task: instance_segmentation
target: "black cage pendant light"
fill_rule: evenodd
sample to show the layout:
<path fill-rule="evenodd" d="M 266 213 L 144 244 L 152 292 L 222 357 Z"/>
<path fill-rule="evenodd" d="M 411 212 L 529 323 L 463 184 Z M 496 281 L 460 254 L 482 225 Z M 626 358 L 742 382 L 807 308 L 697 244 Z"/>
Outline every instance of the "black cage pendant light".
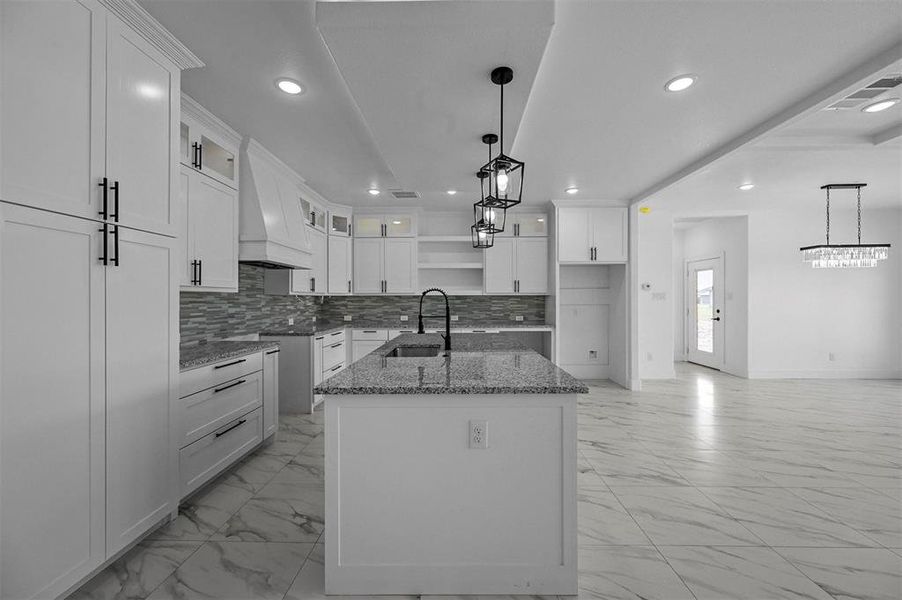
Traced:
<path fill-rule="evenodd" d="M 864 268 L 876 266 L 878 261 L 888 259 L 890 244 L 861 244 L 861 189 L 867 185 L 863 183 L 848 183 L 846 184 L 830 184 L 822 186 L 821 190 L 826 190 L 826 244 L 808 246 L 800 248 L 804 260 L 810 263 L 813 268 Z M 857 244 L 830 244 L 830 192 L 837 189 L 855 189 L 857 193 Z"/>
<path fill-rule="evenodd" d="M 480 181 L 480 200 L 474 203 L 474 221 L 476 229 L 492 234 L 503 233 L 506 217 L 506 206 L 494 200 L 486 191 L 487 183 L 490 178 L 489 173 L 483 169 L 476 173 Z M 488 158 L 492 160 L 492 145 L 498 141 L 498 136 L 492 133 L 482 135 L 482 142 L 488 145 Z"/>
<path fill-rule="evenodd" d="M 487 225 L 480 212 L 477 208 L 481 202 L 478 202 L 473 205 L 477 212 L 476 217 L 476 222 L 471 227 L 472 247 L 484 249 L 493 247 L 495 232 L 493 227 Z M 488 177 L 487 173 L 483 171 L 479 171 L 476 176 L 480 181 L 480 187 L 483 188 Z"/>
<path fill-rule="evenodd" d="M 513 72 L 510 67 L 502 66 L 494 69 L 491 73 L 491 81 L 500 87 L 500 101 L 499 154 L 493 158 L 480 169 L 488 174 L 486 182 L 486 192 L 481 200 L 486 207 L 505 210 L 520 203 L 522 198 L 522 192 L 525 164 L 509 156 L 504 153 L 504 86 L 513 80 Z"/>

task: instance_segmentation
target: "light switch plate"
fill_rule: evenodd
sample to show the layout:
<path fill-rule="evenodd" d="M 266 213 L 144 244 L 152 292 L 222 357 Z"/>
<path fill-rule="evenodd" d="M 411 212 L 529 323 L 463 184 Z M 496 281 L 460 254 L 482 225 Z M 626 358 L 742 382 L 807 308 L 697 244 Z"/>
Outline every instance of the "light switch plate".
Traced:
<path fill-rule="evenodd" d="M 451 315 L 450 320 L 453 321 L 458 321 L 458 316 L 456 315 Z"/>
<path fill-rule="evenodd" d="M 521 322 L 524 320 L 522 315 L 516 315 L 514 318 L 515 321 Z"/>
<path fill-rule="evenodd" d="M 344 315 L 343 318 L 345 322 L 349 322 L 352 321 L 352 316 L 350 315 Z"/>
<path fill-rule="evenodd" d="M 401 315 L 400 317 L 400 321 L 405 322 L 407 322 L 409 319 L 410 318 L 406 315 Z"/>

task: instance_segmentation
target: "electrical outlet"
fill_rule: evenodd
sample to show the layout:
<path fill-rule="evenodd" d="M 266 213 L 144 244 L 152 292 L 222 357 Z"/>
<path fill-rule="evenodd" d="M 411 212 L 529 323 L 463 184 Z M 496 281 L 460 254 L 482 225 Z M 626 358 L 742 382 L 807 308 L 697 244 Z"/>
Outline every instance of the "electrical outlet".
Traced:
<path fill-rule="evenodd" d="M 350 315 L 345 315 L 344 314 L 343 319 L 345 322 L 351 322 L 352 320 L 352 316 Z"/>
<path fill-rule="evenodd" d="M 405 322 L 407 322 L 409 319 L 408 315 L 401 315 L 400 317 L 400 321 Z"/>
<path fill-rule="evenodd" d="M 515 315 L 514 320 L 520 322 L 521 322 L 524 320 L 522 315 Z"/>
<path fill-rule="evenodd" d="M 450 320 L 453 321 L 458 321 L 458 315 L 451 315 Z"/>
<path fill-rule="evenodd" d="M 486 449 L 488 446 L 487 433 L 487 421 L 483 420 L 471 420 L 469 423 L 469 448 L 474 449 Z"/>
<path fill-rule="evenodd" d="M 835 361 L 835 354 L 831 352 L 831 353 L 828 354 L 828 358 L 831 362 Z"/>
<path fill-rule="evenodd" d="M 599 353 L 595 350 L 590 350 L 588 351 L 589 359 L 593 360 L 597 359 Z"/>
<path fill-rule="evenodd" d="M 294 319 L 293 317 L 289 317 L 288 320 L 288 325 L 290 326 L 294 325 Z"/>

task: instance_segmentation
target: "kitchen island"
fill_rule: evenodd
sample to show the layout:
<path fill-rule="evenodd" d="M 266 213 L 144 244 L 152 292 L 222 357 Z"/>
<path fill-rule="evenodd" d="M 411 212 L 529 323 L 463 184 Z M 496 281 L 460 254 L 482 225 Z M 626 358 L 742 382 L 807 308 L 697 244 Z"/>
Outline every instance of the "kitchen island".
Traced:
<path fill-rule="evenodd" d="M 546 359 L 504 334 L 453 334 L 451 352 L 444 352 L 439 334 L 406 334 L 392 340 L 316 388 L 315 393 L 325 395 L 326 559 L 326 593 L 331 594 L 518 594 L 568 595 L 577 594 L 576 547 L 576 399 L 588 388 Z"/>

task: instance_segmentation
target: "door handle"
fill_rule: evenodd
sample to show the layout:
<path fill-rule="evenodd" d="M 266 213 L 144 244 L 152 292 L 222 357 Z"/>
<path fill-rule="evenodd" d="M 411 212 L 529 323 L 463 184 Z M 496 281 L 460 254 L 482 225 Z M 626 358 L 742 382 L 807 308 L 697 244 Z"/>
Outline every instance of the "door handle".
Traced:
<path fill-rule="evenodd" d="M 721 319 L 721 317 L 714 317 L 709 320 L 713 321 L 720 321 Z"/>
<path fill-rule="evenodd" d="M 202 170 L 203 147 L 201 143 L 198 143 L 198 157 L 197 166 L 198 170 Z"/>
<path fill-rule="evenodd" d="M 242 425 L 248 421 L 246 419 L 242 419 L 230 427 L 222 431 L 215 434 L 216 438 L 220 437 Z"/>
<path fill-rule="evenodd" d="M 113 192 L 113 213 L 108 216 L 112 219 L 118 223 L 119 221 L 119 202 L 120 182 L 116 181 L 112 184 L 111 188 Z"/>
<path fill-rule="evenodd" d="M 242 379 L 241 380 L 219 388 L 214 389 L 213 393 L 218 393 L 243 384 L 248 380 Z"/>
<path fill-rule="evenodd" d="M 107 225 L 105 222 L 99 230 L 97 231 L 102 232 L 103 238 L 103 242 L 102 246 L 103 248 L 102 256 L 98 257 L 104 266 L 108 265 L 108 248 Z"/>
<path fill-rule="evenodd" d="M 348 280 L 348 292 L 350 295 L 351 291 L 351 280 Z"/>
<path fill-rule="evenodd" d="M 197 285 L 197 260 L 192 260 L 194 261 L 191 261 L 192 272 L 191 285 Z"/>
<path fill-rule="evenodd" d="M 107 177 L 103 177 L 101 182 L 98 185 L 103 189 L 102 196 L 102 209 L 99 213 L 105 221 L 108 217 L 108 181 Z"/>
<path fill-rule="evenodd" d="M 114 224 L 112 232 L 114 241 L 114 256 L 110 259 L 110 263 L 118 267 L 120 265 L 119 256 L 119 226 Z"/>

